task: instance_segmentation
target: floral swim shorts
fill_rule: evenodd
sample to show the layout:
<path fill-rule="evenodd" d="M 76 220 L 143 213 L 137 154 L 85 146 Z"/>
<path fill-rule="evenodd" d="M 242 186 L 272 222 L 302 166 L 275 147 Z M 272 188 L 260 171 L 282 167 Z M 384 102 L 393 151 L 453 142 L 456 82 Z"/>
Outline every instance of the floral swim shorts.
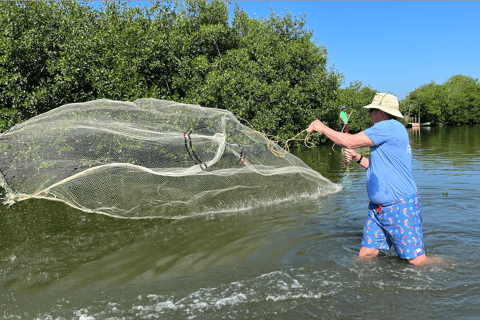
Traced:
<path fill-rule="evenodd" d="M 388 205 L 384 206 L 370 202 L 369 207 L 369 215 L 364 227 L 362 242 L 363 247 L 374 249 L 388 249 L 393 245 L 398 256 L 403 259 L 412 259 L 425 253 L 423 239 L 420 197 L 417 193 L 408 197 L 402 198 Z"/>

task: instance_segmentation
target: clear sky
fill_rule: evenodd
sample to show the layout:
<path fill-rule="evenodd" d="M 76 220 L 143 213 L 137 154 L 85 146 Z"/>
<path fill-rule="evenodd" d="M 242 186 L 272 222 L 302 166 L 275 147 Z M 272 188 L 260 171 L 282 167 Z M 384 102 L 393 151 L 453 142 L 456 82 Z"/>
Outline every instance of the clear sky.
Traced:
<path fill-rule="evenodd" d="M 376 90 L 394 94 L 401 100 L 410 92 L 423 85 L 433 81 L 438 84 L 444 83 L 449 77 L 460 74 L 480 79 L 480 1 L 298 1 L 231 1 L 231 12 L 236 2 L 240 5 L 250 17 L 268 17 L 273 7 L 275 14 L 285 14 L 286 9 L 298 17 L 303 13 L 307 13 L 306 28 L 314 31 L 314 37 L 318 44 L 328 48 L 329 66 L 344 74 L 345 81 L 342 87 L 348 86 L 353 81 L 360 81 Z M 131 1 L 129 5 L 148 5 L 149 1 Z"/>
<path fill-rule="evenodd" d="M 237 1 L 250 17 L 268 17 L 272 6 L 276 14 L 285 13 L 285 8 L 298 17 L 303 11 L 307 13 L 306 28 L 313 30 L 318 45 L 323 45 L 327 48 L 330 66 L 343 73 L 345 78 L 344 87 L 356 80 L 381 92 L 389 92 L 402 99 L 410 92 L 423 85 L 433 81 L 438 84 L 444 83 L 451 76 L 461 74 L 480 79 L 480 1 L 474 1 L 297 1 Z"/>

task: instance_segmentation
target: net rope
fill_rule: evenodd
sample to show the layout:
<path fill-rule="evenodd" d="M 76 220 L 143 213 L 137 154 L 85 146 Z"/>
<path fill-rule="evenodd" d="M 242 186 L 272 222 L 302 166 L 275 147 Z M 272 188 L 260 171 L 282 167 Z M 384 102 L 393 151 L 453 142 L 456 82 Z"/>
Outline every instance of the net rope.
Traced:
<path fill-rule="evenodd" d="M 311 132 L 307 132 L 307 129 L 303 130 L 293 137 L 288 139 L 284 139 L 274 135 L 265 134 L 265 133 L 255 130 L 253 126 L 246 120 L 240 117 L 238 118 L 246 122 L 252 129 L 246 132 L 254 133 L 262 135 L 265 139 L 268 149 L 277 157 L 283 157 L 290 152 L 289 143 L 293 141 L 302 141 L 306 147 L 311 148 L 315 147 L 314 143 L 310 141 Z M 305 138 L 297 138 L 305 133 L 307 133 Z"/>

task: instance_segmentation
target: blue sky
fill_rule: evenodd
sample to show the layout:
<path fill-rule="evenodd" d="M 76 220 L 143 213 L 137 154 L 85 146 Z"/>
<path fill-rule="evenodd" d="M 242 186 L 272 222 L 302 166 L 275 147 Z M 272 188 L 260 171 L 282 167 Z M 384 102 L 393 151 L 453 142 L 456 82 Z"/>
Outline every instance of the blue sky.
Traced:
<path fill-rule="evenodd" d="M 423 85 L 433 81 L 438 84 L 443 83 L 451 76 L 461 74 L 480 79 L 480 2 L 476 1 L 454 2 L 444 1 L 313 1 L 238 1 L 240 5 L 251 18 L 253 15 L 269 17 L 271 5 L 277 15 L 285 12 L 285 8 L 298 17 L 302 12 L 307 12 L 306 27 L 313 31 L 319 45 L 323 45 L 328 49 L 329 65 L 343 73 L 345 78 L 344 87 L 356 80 L 381 92 L 389 92 L 402 99 L 410 92 Z"/>
<path fill-rule="evenodd" d="M 461 74 L 475 78 L 480 78 L 480 1 L 293 1 L 232 1 L 231 12 L 236 2 L 240 5 L 250 17 L 268 17 L 273 7 L 275 14 L 284 15 L 286 9 L 298 17 L 303 13 L 307 13 L 306 28 L 314 31 L 314 37 L 317 41 L 316 45 L 323 45 L 328 49 L 329 67 L 333 67 L 344 75 L 345 81 L 342 87 L 348 86 L 352 81 L 360 81 L 378 91 L 391 93 L 402 99 L 410 92 L 423 85 L 433 81 L 438 84 L 444 83 L 451 76 Z M 131 1 L 129 5 L 148 5 L 150 1 Z"/>

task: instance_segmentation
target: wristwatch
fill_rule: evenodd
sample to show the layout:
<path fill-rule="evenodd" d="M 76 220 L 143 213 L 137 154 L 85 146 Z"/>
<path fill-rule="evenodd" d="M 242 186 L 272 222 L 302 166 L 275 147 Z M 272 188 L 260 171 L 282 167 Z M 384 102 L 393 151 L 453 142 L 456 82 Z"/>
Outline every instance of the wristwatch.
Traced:
<path fill-rule="evenodd" d="M 359 165 L 360 164 L 363 158 L 363 155 L 361 155 L 360 159 L 356 161 Z"/>

